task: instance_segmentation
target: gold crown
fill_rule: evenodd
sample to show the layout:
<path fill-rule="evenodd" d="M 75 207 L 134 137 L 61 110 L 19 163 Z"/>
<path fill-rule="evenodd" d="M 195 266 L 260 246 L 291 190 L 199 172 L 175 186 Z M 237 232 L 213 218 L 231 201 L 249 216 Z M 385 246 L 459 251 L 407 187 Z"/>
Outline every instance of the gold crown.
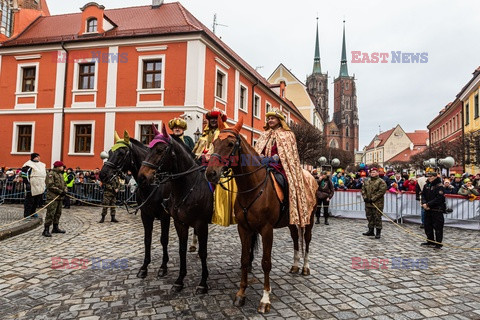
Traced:
<path fill-rule="evenodd" d="M 274 108 L 265 114 L 266 119 L 267 118 L 270 116 L 274 116 L 280 119 L 281 120 L 286 121 L 285 115 L 282 112 L 282 111 L 277 108 Z"/>
<path fill-rule="evenodd" d="M 169 128 L 172 129 L 176 126 L 181 128 L 185 130 L 187 129 L 187 123 L 184 119 L 180 118 L 172 118 L 168 123 Z"/>

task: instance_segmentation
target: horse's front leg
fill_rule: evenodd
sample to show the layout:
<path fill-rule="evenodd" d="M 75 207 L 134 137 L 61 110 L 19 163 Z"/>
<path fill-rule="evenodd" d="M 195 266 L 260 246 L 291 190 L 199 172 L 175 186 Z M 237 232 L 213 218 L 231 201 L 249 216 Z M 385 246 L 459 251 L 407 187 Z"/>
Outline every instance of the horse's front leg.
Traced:
<path fill-rule="evenodd" d="M 207 278 L 209 274 L 207 266 L 207 255 L 208 233 L 208 223 L 203 224 L 196 230 L 197 232 L 199 244 L 199 249 L 198 254 L 201 260 L 202 268 L 202 277 L 200 282 L 196 290 L 196 294 L 204 294 L 208 292 Z"/>
<path fill-rule="evenodd" d="M 188 226 L 176 220 L 174 222 L 177 233 L 179 240 L 179 247 L 180 265 L 180 269 L 179 276 L 175 282 L 172 288 L 172 292 L 179 292 L 183 289 L 184 285 L 184 279 L 187 273 L 186 258 L 187 249 L 188 241 Z"/>
<path fill-rule="evenodd" d="M 290 273 L 298 273 L 299 271 L 300 252 L 299 251 L 299 241 L 298 229 L 296 225 L 288 225 L 288 227 L 290 231 L 291 237 L 293 241 L 294 247 L 294 261 L 292 266 L 290 270 Z"/>
<path fill-rule="evenodd" d="M 250 262 L 251 241 L 253 233 L 245 228 L 238 224 L 238 231 L 240 238 L 242 247 L 241 260 L 241 279 L 239 291 L 236 294 L 234 305 L 238 307 L 243 306 L 246 298 L 245 293 L 248 283 L 248 269 Z"/>
<path fill-rule="evenodd" d="M 263 270 L 264 274 L 264 289 L 263 296 L 257 309 L 258 313 L 268 313 L 271 307 L 270 298 L 271 291 L 269 275 L 271 270 L 271 255 L 273 240 L 273 227 L 265 226 L 261 233 L 262 237 L 263 250 L 262 265 Z"/>
<path fill-rule="evenodd" d="M 170 215 L 169 215 L 165 212 L 163 212 L 160 218 L 161 224 L 161 236 L 160 240 L 162 245 L 163 253 L 162 261 L 162 265 L 161 265 L 157 275 L 159 277 L 164 277 L 168 272 L 168 268 L 167 264 L 169 260 L 168 249 L 169 238 L 170 220 Z"/>
<path fill-rule="evenodd" d="M 143 264 L 137 274 L 137 278 L 146 278 L 148 273 L 148 266 L 151 261 L 151 252 L 152 234 L 153 228 L 154 216 L 149 214 L 142 210 L 141 217 L 144 229 L 144 245 L 145 249 L 144 260 Z"/>

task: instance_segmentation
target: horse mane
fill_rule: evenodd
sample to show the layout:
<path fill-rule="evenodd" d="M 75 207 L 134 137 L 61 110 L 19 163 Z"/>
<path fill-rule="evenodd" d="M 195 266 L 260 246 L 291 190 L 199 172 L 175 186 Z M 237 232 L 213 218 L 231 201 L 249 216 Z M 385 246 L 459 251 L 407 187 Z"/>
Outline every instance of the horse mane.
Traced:
<path fill-rule="evenodd" d="M 183 142 L 177 138 L 171 138 L 171 143 L 177 153 L 177 155 L 179 154 L 183 156 L 183 158 L 193 165 L 194 161 L 194 157 L 193 154 Z M 178 159 L 181 160 L 183 159 Z"/>
<path fill-rule="evenodd" d="M 174 138 L 171 140 L 176 140 L 185 150 L 194 160 L 195 156 L 194 154 L 188 147 L 179 137 L 171 135 L 173 136 L 170 137 Z"/>

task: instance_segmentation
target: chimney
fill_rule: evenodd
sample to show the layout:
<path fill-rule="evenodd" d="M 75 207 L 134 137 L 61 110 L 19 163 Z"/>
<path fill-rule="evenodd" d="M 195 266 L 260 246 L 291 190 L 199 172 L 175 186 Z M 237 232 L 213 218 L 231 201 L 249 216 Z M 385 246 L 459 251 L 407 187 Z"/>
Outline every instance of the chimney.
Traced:
<path fill-rule="evenodd" d="M 154 9 L 158 8 L 163 4 L 164 0 L 152 0 L 152 9 Z"/>
<path fill-rule="evenodd" d="M 280 96 L 281 98 L 285 98 L 285 95 L 286 85 L 285 81 L 280 81 Z"/>

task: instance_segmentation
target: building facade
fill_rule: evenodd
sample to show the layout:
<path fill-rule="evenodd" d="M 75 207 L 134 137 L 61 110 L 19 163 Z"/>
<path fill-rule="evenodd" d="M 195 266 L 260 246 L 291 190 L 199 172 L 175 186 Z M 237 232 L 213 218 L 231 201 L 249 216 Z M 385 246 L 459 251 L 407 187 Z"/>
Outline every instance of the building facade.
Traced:
<path fill-rule="evenodd" d="M 188 123 L 187 135 L 194 137 L 194 133 L 202 131 L 205 112 L 215 107 L 225 112 L 231 125 L 243 118 L 245 126 L 241 133 L 253 144 L 263 130 L 265 110 L 275 107 L 284 110 L 291 122 L 306 121 L 292 103 L 284 100 L 271 88 L 269 83 L 179 3 L 173 3 L 106 10 L 103 6 L 90 2 L 77 13 L 45 17 L 41 13 L 21 32 L 15 28 L 12 36 L 0 46 L 0 135 L 12 145 L 0 150 L 1 166 L 19 167 L 31 152 L 39 153 L 46 164 L 62 159 L 69 167 L 79 166 L 88 169 L 102 166 L 100 151 L 109 149 L 114 144 L 114 131 L 122 132 L 127 129 L 131 135 L 146 144 L 152 139 L 152 123 L 159 126 L 174 117 L 182 116 Z"/>
<path fill-rule="evenodd" d="M 276 91 L 280 96 L 292 102 L 308 122 L 321 131 L 324 131 L 324 124 L 323 119 L 319 112 L 308 91 L 306 85 L 301 82 L 291 71 L 282 64 L 280 64 L 270 76 L 267 80 L 272 84 L 272 89 Z"/>
<path fill-rule="evenodd" d="M 348 71 L 346 52 L 345 24 L 343 30 L 342 55 L 339 76 L 334 79 L 334 99 L 333 118 L 329 119 L 328 88 L 328 74 L 322 73 L 320 59 L 318 28 L 318 21 L 317 23 L 317 33 L 313 71 L 311 75 L 307 78 L 306 85 L 319 113 L 323 119 L 325 124 L 324 130 L 327 146 L 334 148 L 339 148 L 351 152 L 353 156 L 359 148 L 359 123 L 355 80 L 354 76 L 349 76 Z"/>
<path fill-rule="evenodd" d="M 458 100 L 463 104 L 463 126 L 465 139 L 469 141 L 468 146 L 464 149 L 466 150 L 465 159 L 465 171 L 474 174 L 480 172 L 480 108 L 479 104 L 480 84 L 480 66 L 473 73 L 471 80 L 465 85 L 457 96 Z"/>
<path fill-rule="evenodd" d="M 406 162 L 410 161 L 410 157 L 425 150 L 429 144 L 428 134 L 428 130 L 417 130 L 412 133 L 406 133 L 400 125 L 382 133 L 375 135 L 370 144 L 364 148 L 363 162 L 368 165 L 374 164 L 374 163 L 384 167 L 388 164 L 397 161 Z"/>

